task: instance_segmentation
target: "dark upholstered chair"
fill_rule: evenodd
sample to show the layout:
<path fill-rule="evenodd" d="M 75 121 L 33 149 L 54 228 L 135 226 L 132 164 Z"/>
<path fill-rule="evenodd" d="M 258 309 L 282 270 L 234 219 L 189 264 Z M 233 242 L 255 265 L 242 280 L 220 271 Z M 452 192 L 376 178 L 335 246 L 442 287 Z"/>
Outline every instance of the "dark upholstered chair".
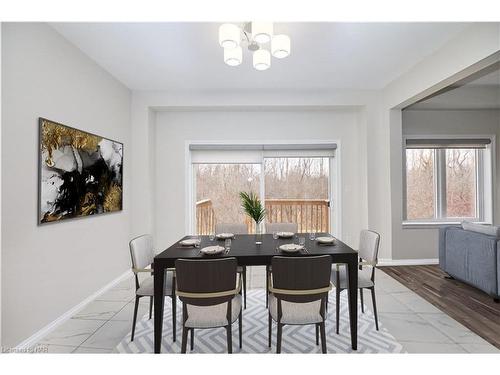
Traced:
<path fill-rule="evenodd" d="M 277 343 L 276 352 L 281 353 L 282 329 L 283 325 L 301 325 L 314 324 L 316 328 L 316 344 L 319 345 L 319 331 L 321 335 L 322 352 L 327 353 L 325 325 L 327 296 L 332 287 L 330 277 L 332 261 L 330 256 L 293 257 L 275 256 L 272 260 L 272 270 L 269 288 L 270 293 L 269 300 L 269 331 L 268 344 L 271 348 L 272 321 L 277 322 Z"/>
<path fill-rule="evenodd" d="M 180 259 L 175 262 L 177 286 L 176 294 L 183 303 L 183 314 L 182 353 L 186 353 L 188 331 L 191 331 L 191 351 L 194 344 L 194 330 L 222 327 L 226 328 L 228 352 L 232 354 L 232 325 L 237 319 L 239 323 L 239 346 L 242 347 L 242 302 L 240 293 L 241 287 L 241 276 L 236 272 L 237 262 L 235 258 L 220 258 L 218 259 L 204 259 L 196 260 Z"/>
<path fill-rule="evenodd" d="M 146 234 L 135 238 L 130 241 L 129 245 L 132 262 L 132 270 L 135 276 L 136 292 L 135 304 L 132 329 L 131 337 L 131 341 L 134 341 L 135 328 L 140 297 L 150 297 L 150 306 L 149 317 L 151 320 L 154 295 L 154 278 L 150 276 L 140 281 L 138 273 L 153 273 L 153 268 L 145 268 L 153 264 L 155 253 L 153 247 L 153 241 L 152 236 Z M 176 342 L 176 301 L 174 285 L 175 285 L 175 272 L 171 269 L 166 269 L 167 274 L 165 278 L 164 291 L 164 295 L 171 297 L 172 305 L 172 317 L 173 341 Z"/>

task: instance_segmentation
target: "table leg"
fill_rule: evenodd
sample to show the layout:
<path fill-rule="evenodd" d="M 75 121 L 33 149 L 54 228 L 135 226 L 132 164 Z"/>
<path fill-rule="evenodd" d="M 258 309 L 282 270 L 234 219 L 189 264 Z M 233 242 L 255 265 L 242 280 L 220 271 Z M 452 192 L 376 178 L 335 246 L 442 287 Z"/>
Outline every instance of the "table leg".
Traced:
<path fill-rule="evenodd" d="M 164 284 L 165 270 L 157 261 L 154 265 L 154 353 L 161 353 L 162 331 L 163 322 L 164 300 L 164 289 L 163 291 Z"/>
<path fill-rule="evenodd" d="M 357 351 L 357 340 L 358 312 L 357 308 L 358 290 L 358 262 L 357 257 L 348 262 L 348 297 L 350 325 L 351 341 L 352 349 Z"/>

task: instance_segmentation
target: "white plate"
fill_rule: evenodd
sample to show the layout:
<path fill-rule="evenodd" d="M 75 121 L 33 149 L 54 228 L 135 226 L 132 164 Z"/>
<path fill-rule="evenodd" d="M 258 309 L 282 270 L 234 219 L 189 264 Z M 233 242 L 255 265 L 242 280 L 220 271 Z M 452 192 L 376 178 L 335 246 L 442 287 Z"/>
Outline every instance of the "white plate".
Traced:
<path fill-rule="evenodd" d="M 202 253 L 206 255 L 214 255 L 222 253 L 225 249 L 224 247 L 220 246 L 210 246 L 203 248 L 199 251 Z"/>
<path fill-rule="evenodd" d="M 283 238 L 290 238 L 294 236 L 296 234 L 292 232 L 277 232 L 278 237 Z"/>
<path fill-rule="evenodd" d="M 334 238 L 332 237 L 317 237 L 316 240 L 317 242 L 325 244 L 330 244 L 334 243 Z"/>
<path fill-rule="evenodd" d="M 200 241 L 195 239 L 187 239 L 180 241 L 180 243 L 183 246 L 196 246 L 200 244 Z"/>
<path fill-rule="evenodd" d="M 233 233 L 218 233 L 220 234 L 216 234 L 216 238 L 221 239 L 227 239 L 235 237 Z"/>
<path fill-rule="evenodd" d="M 304 247 L 300 245 L 296 244 L 285 244 L 280 246 L 279 245 L 279 249 L 285 252 L 297 252 L 303 249 Z"/>

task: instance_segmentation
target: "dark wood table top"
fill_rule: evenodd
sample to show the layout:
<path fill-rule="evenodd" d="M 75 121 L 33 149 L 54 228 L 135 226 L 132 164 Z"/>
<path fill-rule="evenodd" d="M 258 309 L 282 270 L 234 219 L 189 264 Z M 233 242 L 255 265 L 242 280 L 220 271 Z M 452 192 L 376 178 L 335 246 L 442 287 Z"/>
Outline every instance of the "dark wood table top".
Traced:
<path fill-rule="evenodd" d="M 300 256 L 331 255 L 333 262 L 352 262 L 353 258 L 357 262 L 357 252 L 336 238 L 334 244 L 328 245 L 320 244 L 316 241 L 310 241 L 308 233 L 299 234 L 295 236 L 305 238 L 305 246 L 308 252 L 302 251 L 293 254 L 283 252 L 275 249 L 280 245 L 290 243 L 297 243 L 297 238 L 280 239 L 273 239 L 272 234 L 264 234 L 260 235 L 248 234 L 237 235 L 231 240 L 231 251 L 227 254 L 212 256 L 200 254 L 200 249 L 207 246 L 217 245 L 224 246 L 224 240 L 219 240 L 215 239 L 211 242 L 208 236 L 200 236 L 201 240 L 200 248 L 196 248 L 183 246 L 179 243 L 182 239 L 192 238 L 192 236 L 186 236 L 159 254 L 155 258 L 155 263 L 163 264 L 166 267 L 173 267 L 175 260 L 180 258 L 187 259 L 207 259 L 217 257 L 236 257 L 239 265 L 267 265 L 271 263 L 272 257 L 277 255 Z M 317 237 L 330 235 L 326 233 L 318 233 Z M 262 242 L 260 245 L 256 244 L 257 235 Z"/>

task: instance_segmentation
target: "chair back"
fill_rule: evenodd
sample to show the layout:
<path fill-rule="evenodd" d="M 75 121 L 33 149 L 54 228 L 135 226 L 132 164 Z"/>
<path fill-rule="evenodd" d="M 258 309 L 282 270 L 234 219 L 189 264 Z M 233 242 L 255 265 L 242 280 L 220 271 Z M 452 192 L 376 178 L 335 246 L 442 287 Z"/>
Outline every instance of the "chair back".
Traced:
<path fill-rule="evenodd" d="M 380 239 L 380 235 L 374 231 L 368 230 L 362 230 L 360 234 L 359 255 L 359 257 L 366 261 L 375 263 L 377 262 L 379 245 Z"/>
<path fill-rule="evenodd" d="M 265 225 L 266 233 L 281 232 L 288 232 L 297 233 L 298 231 L 298 224 L 296 223 L 266 223 Z"/>
<path fill-rule="evenodd" d="M 328 288 L 330 283 L 332 259 L 328 254 L 322 256 L 296 257 L 276 256 L 272 258 L 272 274 L 273 288 L 278 289 L 298 291 L 306 291 L 324 288 Z M 329 291 L 325 291 L 315 294 L 305 294 L 299 295 L 281 294 L 277 292 L 274 293 L 276 297 L 285 301 L 302 303 L 315 301 L 327 296 Z"/>
<path fill-rule="evenodd" d="M 143 269 L 153 263 L 155 254 L 153 246 L 153 240 L 152 235 L 146 234 L 137 237 L 133 239 L 129 242 L 129 245 L 133 269 Z"/>
<path fill-rule="evenodd" d="M 190 259 L 178 259 L 175 263 L 177 287 L 178 294 L 181 301 L 191 305 L 204 306 L 214 305 L 230 301 L 234 296 L 234 294 L 225 296 L 201 298 L 202 294 L 224 292 L 235 290 L 236 286 L 237 269 L 237 262 L 236 258 L 220 258 L 216 259 L 200 259 L 196 260 Z M 199 297 L 182 296 L 183 292 L 201 295 Z"/>
<path fill-rule="evenodd" d="M 219 223 L 221 224 L 216 224 L 215 229 L 216 234 L 222 233 L 243 234 L 248 234 L 248 229 L 246 224 L 241 224 L 235 223 L 237 224 L 227 223 Z"/>

